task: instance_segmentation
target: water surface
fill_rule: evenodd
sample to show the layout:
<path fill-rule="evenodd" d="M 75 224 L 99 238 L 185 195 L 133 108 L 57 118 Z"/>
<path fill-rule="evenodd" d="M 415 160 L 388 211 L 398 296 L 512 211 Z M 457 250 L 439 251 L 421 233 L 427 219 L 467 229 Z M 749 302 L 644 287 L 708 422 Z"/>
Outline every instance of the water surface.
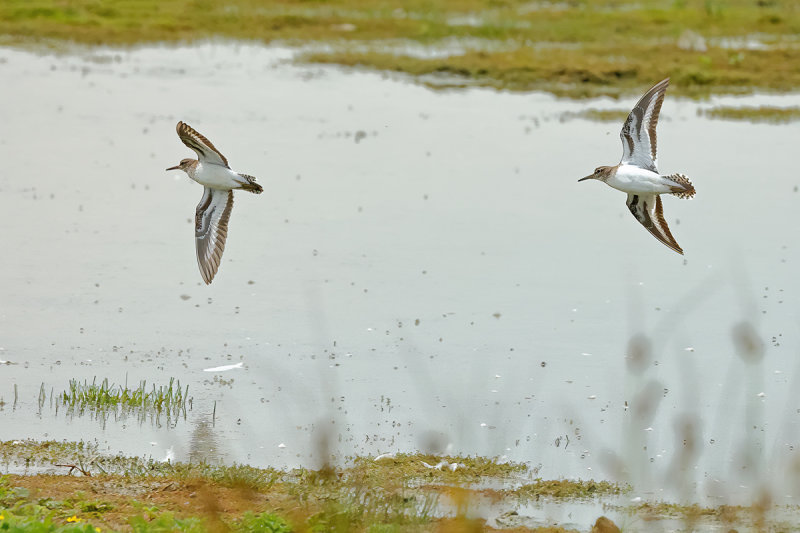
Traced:
<path fill-rule="evenodd" d="M 794 168 L 800 124 L 769 125 L 710 120 L 696 114 L 710 105 L 797 105 L 797 96 L 722 98 L 702 103 L 666 98 L 659 128 L 659 169 L 689 174 L 699 192 L 693 201 L 664 198 L 665 216 L 686 257 L 673 253 L 650 236 L 627 211 L 623 194 L 595 182 L 576 183 L 597 166 L 619 161 L 619 124 L 561 119 L 586 107 L 620 108 L 632 102 L 560 100 L 545 94 L 513 94 L 483 89 L 438 92 L 381 74 L 291 64 L 292 50 L 243 44 L 211 43 L 184 48 L 92 49 L 57 56 L 0 48 L 0 72 L 6 81 L 0 106 L 0 205 L 5 221 L 0 278 L 0 392 L 0 439 L 96 440 L 110 452 L 186 460 L 193 457 L 266 466 L 318 465 L 325 457 L 415 450 L 496 456 L 530 463 L 543 478 L 599 478 L 634 482 L 636 497 L 709 498 L 712 503 L 746 500 L 766 482 L 780 503 L 795 503 L 800 404 L 797 395 L 798 366 L 800 177 Z M 181 173 L 163 171 L 191 154 L 173 132 L 180 119 L 209 137 L 238 171 L 258 176 L 264 195 L 237 193 L 223 264 L 212 286 L 203 285 L 195 261 L 192 217 L 202 189 Z M 61 392 L 72 378 L 165 384 L 171 376 L 188 385 L 194 401 L 185 419 L 162 424 L 97 420 L 37 406 L 38 390 Z M 756 351 L 738 354 L 733 330 L 755 341 Z M 242 362 L 241 369 L 203 371 Z"/>

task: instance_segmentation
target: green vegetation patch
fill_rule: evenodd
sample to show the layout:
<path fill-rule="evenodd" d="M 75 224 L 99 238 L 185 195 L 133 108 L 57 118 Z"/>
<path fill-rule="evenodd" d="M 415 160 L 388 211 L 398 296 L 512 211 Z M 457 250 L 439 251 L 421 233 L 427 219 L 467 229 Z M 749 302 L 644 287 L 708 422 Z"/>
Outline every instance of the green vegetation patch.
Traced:
<path fill-rule="evenodd" d="M 58 500 L 40 495 L 48 490 L 41 486 L 35 492 L 25 488 L 12 486 L 8 476 L 0 477 L 0 531 L 46 533 L 99 533 L 124 530 L 140 533 L 172 532 L 201 533 L 212 531 L 287 533 L 293 531 L 287 520 L 273 513 L 245 511 L 240 517 L 222 517 L 218 513 L 201 512 L 194 516 L 187 516 L 174 510 L 165 510 L 153 505 L 147 506 L 135 501 L 127 502 L 117 494 L 109 495 L 120 500 L 120 507 L 127 507 L 122 516 L 110 517 L 103 513 L 113 513 L 115 506 L 110 503 L 87 500 L 83 491 L 76 491 L 72 497 Z M 58 479 L 50 480 L 58 485 Z M 192 497 L 191 493 L 184 497 Z"/>
<path fill-rule="evenodd" d="M 422 57 L 399 55 L 382 51 L 345 50 L 307 53 L 301 56 L 300 60 L 312 63 L 325 63 L 395 72 L 410 75 L 432 88 L 455 88 L 479 86 L 516 91 L 542 91 L 565 97 L 578 98 L 608 96 L 616 98 L 639 93 L 667 76 L 671 76 L 670 94 L 701 98 L 716 94 L 745 94 L 757 89 L 790 92 L 800 87 L 800 69 L 793 68 L 800 60 L 800 48 L 770 51 L 754 51 L 746 53 L 740 63 L 731 62 L 734 52 L 720 48 L 710 49 L 703 53 L 688 52 L 679 48 L 675 43 L 656 44 L 644 43 L 590 43 L 579 47 L 549 48 L 524 47 L 508 51 L 468 51 L 462 54 L 442 57 Z"/>
<path fill-rule="evenodd" d="M 698 113 L 711 118 L 718 119 L 770 123 L 776 124 L 793 122 L 800 120 L 800 107 L 796 106 L 790 107 L 778 107 L 770 106 L 748 107 L 717 106 L 712 108 L 700 111 Z"/>
<path fill-rule="evenodd" d="M 769 516 L 772 506 L 768 501 L 756 501 L 753 505 L 745 506 L 723 505 L 711 508 L 702 506 L 694 503 L 688 504 L 680 504 L 664 502 L 646 502 L 635 506 L 624 508 L 628 514 L 641 517 L 648 521 L 667 520 L 681 520 L 690 530 L 692 525 L 700 522 L 724 524 L 728 526 L 747 527 L 758 531 L 775 530 L 786 530 L 786 524 L 770 523 Z M 798 509 L 794 508 L 795 514 Z"/>
<path fill-rule="evenodd" d="M 381 482 L 391 479 L 434 481 L 453 484 L 476 483 L 485 478 L 496 480 L 507 480 L 516 476 L 521 476 L 529 472 L 526 464 L 503 461 L 499 461 L 495 458 L 443 456 L 435 456 L 424 454 L 394 454 L 377 459 L 370 457 L 355 458 L 352 465 L 348 470 L 351 476 L 370 482 Z"/>
<path fill-rule="evenodd" d="M 543 529 L 527 529 L 517 512 L 531 501 L 544 498 L 580 505 L 582 501 L 598 502 L 650 524 L 680 520 L 689 531 L 699 521 L 766 530 L 785 530 L 784 523 L 800 515 L 800 509 L 783 509 L 771 519 L 769 500 L 746 507 L 722 506 L 710 509 L 694 504 L 649 503 L 633 506 L 617 506 L 604 498 L 625 493 L 630 488 L 604 481 L 535 480 L 516 488 L 497 490 L 484 488 L 488 485 L 518 483 L 531 473 L 524 464 L 508 463 L 489 458 L 408 454 L 349 458 L 344 466 L 281 471 L 242 465 L 175 464 L 101 454 L 95 444 L 17 441 L 0 443 L 0 452 L 7 466 L 13 457 L 32 463 L 51 461 L 57 464 L 82 461 L 83 467 L 69 475 L 0 476 L 0 529 L 11 532 L 110 533 L 114 531 L 215 533 L 223 531 L 381 533 L 494 531 L 483 518 L 504 510 L 501 519 L 516 531 L 568 531 L 556 524 Z"/>
<path fill-rule="evenodd" d="M 532 483 L 524 485 L 516 489 L 507 492 L 525 500 L 535 500 L 543 497 L 557 499 L 583 499 L 617 495 L 627 492 L 631 488 L 605 481 L 596 481 L 546 480 L 538 479 Z"/>
<path fill-rule="evenodd" d="M 307 62 L 340 64 L 408 74 L 432 87 L 482 86 L 521 91 L 539 90 L 570 97 L 635 95 L 667 75 L 674 78 L 670 93 L 700 98 L 713 94 L 740 94 L 760 90 L 791 92 L 800 87 L 800 0 L 731 0 L 685 1 L 644 0 L 634 3 L 619 1 L 532 2 L 525 0 L 411 0 L 400 4 L 386 0 L 230 0 L 222 3 L 205 0 L 117 0 L 109 3 L 96 0 L 7 0 L 0 3 L 0 34 L 10 43 L 48 42 L 56 47 L 65 42 L 112 45 L 164 42 L 187 42 L 212 38 L 320 45 L 300 59 Z"/>
<path fill-rule="evenodd" d="M 206 463 L 177 463 L 156 461 L 151 458 L 133 457 L 103 453 L 96 443 L 20 440 L 0 442 L 0 463 L 8 471 L 12 466 L 17 470 L 31 471 L 56 470 L 65 474 L 80 473 L 84 475 L 119 475 L 131 478 L 164 478 L 184 482 L 188 480 L 202 480 L 226 487 L 265 490 L 271 487 L 285 476 L 284 472 L 269 468 L 259 468 L 247 465 L 214 465 Z"/>
<path fill-rule="evenodd" d="M 270 513 L 263 513 L 255 514 L 248 511 L 243 516 L 243 517 L 235 522 L 235 530 L 266 533 L 291 533 L 292 529 L 286 520 Z"/>
<path fill-rule="evenodd" d="M 631 110 L 603 109 L 588 108 L 577 112 L 565 112 L 561 114 L 559 118 L 563 121 L 564 120 L 580 119 L 598 122 L 611 122 L 623 124 Z"/>
<path fill-rule="evenodd" d="M 111 413 L 122 415 L 135 413 L 142 422 L 149 415 L 157 417 L 163 414 L 169 419 L 176 419 L 181 415 L 185 418 L 187 406 L 191 406 L 192 400 L 188 395 L 188 385 L 182 389 L 180 381 L 170 378 L 169 384 L 156 387 L 155 383 L 148 391 L 146 381 L 141 381 L 138 387 L 132 388 L 112 384 L 106 379 L 98 383 L 95 377 L 91 383 L 87 381 L 70 380 L 68 389 L 59 395 L 60 404 L 68 408 L 68 414 L 82 416 L 87 410 L 101 418 Z M 40 406 L 44 400 L 40 392 Z"/>

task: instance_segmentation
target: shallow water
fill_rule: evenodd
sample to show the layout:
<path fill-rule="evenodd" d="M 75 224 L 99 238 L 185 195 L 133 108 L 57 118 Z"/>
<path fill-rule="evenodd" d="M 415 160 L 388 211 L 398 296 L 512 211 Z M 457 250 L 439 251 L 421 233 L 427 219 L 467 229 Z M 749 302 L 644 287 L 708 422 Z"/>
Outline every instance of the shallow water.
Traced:
<path fill-rule="evenodd" d="M 397 77 L 290 63 L 292 50 L 212 42 L 194 47 L 78 51 L 60 56 L 0 48 L 0 73 L 6 82 L 0 106 L 0 204 L 6 223 L 0 277 L 0 394 L 0 439 L 93 439 L 112 452 L 187 460 L 190 456 L 274 466 L 319 465 L 324 457 L 416 450 L 497 456 L 531 463 L 544 478 L 578 477 L 631 481 L 641 497 L 746 501 L 766 483 L 779 503 L 797 503 L 796 447 L 799 433 L 798 367 L 800 180 L 794 164 L 800 124 L 766 125 L 698 118 L 697 109 L 720 104 L 797 105 L 798 96 L 719 98 L 702 104 L 666 97 L 659 128 L 660 170 L 689 174 L 699 192 L 694 200 L 664 199 L 665 214 L 685 258 L 658 243 L 627 212 L 624 195 L 598 183 L 576 183 L 600 164 L 614 164 L 620 155 L 619 124 L 560 119 L 568 112 L 633 104 L 603 100 L 575 102 L 540 94 L 512 94 L 482 89 L 434 92 Z M 203 285 L 195 262 L 192 220 L 202 189 L 182 174 L 164 169 L 193 154 L 179 142 L 173 127 L 183 119 L 210 138 L 238 171 L 256 175 L 266 191 L 261 197 L 238 192 L 222 267 L 212 286 Z M 178 423 L 99 422 L 36 404 L 40 388 L 62 392 L 73 378 L 165 384 L 171 376 L 188 385 L 193 407 Z M 763 359 L 738 357 L 732 330 L 746 322 L 763 342 Z M 638 334 L 652 342 L 652 360 L 631 361 L 628 342 Z M 204 371 L 242 362 L 240 369 Z"/>

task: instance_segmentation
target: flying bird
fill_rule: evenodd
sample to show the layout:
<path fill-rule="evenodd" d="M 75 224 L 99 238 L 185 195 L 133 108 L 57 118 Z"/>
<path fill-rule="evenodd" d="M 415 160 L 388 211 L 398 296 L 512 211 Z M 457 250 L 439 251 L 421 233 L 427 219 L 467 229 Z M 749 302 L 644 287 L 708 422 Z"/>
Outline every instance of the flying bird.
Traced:
<path fill-rule="evenodd" d="M 593 179 L 599 180 L 614 188 L 627 193 L 627 206 L 633 215 L 653 236 L 675 252 L 683 255 L 683 251 L 671 233 L 663 214 L 661 194 L 672 194 L 681 198 L 692 198 L 695 194 L 695 190 L 689 179 L 683 174 L 661 175 L 657 169 L 657 142 L 656 129 L 660 111 L 669 81 L 668 77 L 652 87 L 636 104 L 626 119 L 620 134 L 623 147 L 623 157 L 617 166 L 601 166 L 595 169 L 594 173 L 577 181 Z"/>
<path fill-rule="evenodd" d="M 193 180 L 204 186 L 203 196 L 196 208 L 195 221 L 195 236 L 197 260 L 202 278 L 207 285 L 211 283 L 219 268 L 226 241 L 229 220 L 233 204 L 233 189 L 240 189 L 257 194 L 263 192 L 255 177 L 233 171 L 224 155 L 204 136 L 185 123 L 181 121 L 177 123 L 176 130 L 180 140 L 197 154 L 198 159 L 182 159 L 179 164 L 165 170 L 183 170 Z"/>

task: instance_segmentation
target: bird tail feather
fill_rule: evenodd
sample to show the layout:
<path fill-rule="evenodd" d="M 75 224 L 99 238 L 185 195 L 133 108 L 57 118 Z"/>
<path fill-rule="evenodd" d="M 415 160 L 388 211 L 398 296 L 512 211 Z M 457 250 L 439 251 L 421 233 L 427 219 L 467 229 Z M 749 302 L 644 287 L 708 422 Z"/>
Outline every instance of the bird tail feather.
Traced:
<path fill-rule="evenodd" d="M 238 188 L 255 194 L 259 194 L 263 192 L 263 188 L 256 182 L 256 178 L 252 176 L 244 174 L 237 174 L 241 177 L 247 180 L 247 182 L 242 184 Z"/>
<path fill-rule="evenodd" d="M 686 175 L 679 173 L 663 176 L 676 184 L 672 189 L 671 193 L 683 199 L 692 198 L 696 192 L 691 182 Z"/>

